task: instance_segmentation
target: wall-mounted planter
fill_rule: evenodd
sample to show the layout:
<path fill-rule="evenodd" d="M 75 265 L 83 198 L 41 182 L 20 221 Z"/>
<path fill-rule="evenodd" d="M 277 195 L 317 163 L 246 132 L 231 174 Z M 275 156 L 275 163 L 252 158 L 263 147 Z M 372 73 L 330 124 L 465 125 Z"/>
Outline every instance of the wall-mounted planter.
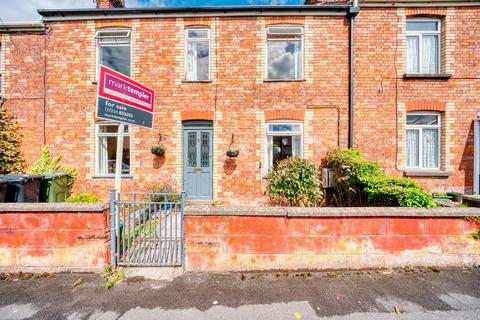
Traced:
<path fill-rule="evenodd" d="M 151 153 L 158 156 L 163 156 L 165 153 L 165 147 L 162 145 L 153 145 L 151 148 Z"/>
<path fill-rule="evenodd" d="M 226 153 L 226 155 L 230 158 L 237 158 L 239 155 L 239 150 L 231 149 L 229 149 Z"/>

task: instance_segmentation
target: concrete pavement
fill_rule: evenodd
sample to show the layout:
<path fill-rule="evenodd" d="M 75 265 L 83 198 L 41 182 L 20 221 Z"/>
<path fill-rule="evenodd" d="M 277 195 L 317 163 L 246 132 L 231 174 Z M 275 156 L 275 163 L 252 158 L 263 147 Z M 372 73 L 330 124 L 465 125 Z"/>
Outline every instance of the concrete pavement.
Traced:
<path fill-rule="evenodd" d="M 132 277 L 109 290 L 103 288 L 103 279 L 94 274 L 60 274 L 26 280 L 10 279 L 0 281 L 0 319 L 119 319 L 126 320 L 173 319 L 177 320 L 256 319 L 334 319 L 338 320 L 377 319 L 480 319 L 480 270 L 474 267 L 469 268 L 447 269 L 408 268 L 395 270 L 304 272 L 288 272 L 217 274 L 187 274 L 170 281 L 147 280 L 138 276 Z M 73 283 L 80 278 L 84 281 L 74 288 Z"/>

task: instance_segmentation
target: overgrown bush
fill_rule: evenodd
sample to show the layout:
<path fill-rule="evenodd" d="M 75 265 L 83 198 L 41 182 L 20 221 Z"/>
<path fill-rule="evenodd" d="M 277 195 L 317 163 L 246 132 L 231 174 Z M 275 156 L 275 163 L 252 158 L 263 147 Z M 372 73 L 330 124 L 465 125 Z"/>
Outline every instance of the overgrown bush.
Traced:
<path fill-rule="evenodd" d="M 0 175 L 22 173 L 25 167 L 25 161 L 21 152 L 20 146 L 22 135 L 19 127 L 13 117 L 9 116 L 5 108 L 0 105 Z"/>
<path fill-rule="evenodd" d="M 66 173 L 69 175 L 67 185 L 67 198 L 71 195 L 74 183 L 78 175 L 76 169 L 72 167 L 64 167 L 61 162 L 62 158 L 61 156 L 52 157 L 49 150 L 47 146 L 43 146 L 42 151 L 41 158 L 35 163 L 30 166 L 27 170 L 28 173 L 33 174 L 59 173 L 57 172 Z"/>
<path fill-rule="evenodd" d="M 72 195 L 66 199 L 67 202 L 76 203 L 96 203 L 98 202 L 98 198 L 96 195 L 84 193 L 79 193 Z"/>
<path fill-rule="evenodd" d="M 311 207 L 319 205 L 321 201 L 321 193 L 320 188 L 319 173 L 315 165 L 308 162 L 307 160 L 296 157 L 291 157 L 277 163 L 277 167 L 267 175 L 268 185 L 268 194 L 271 204 L 277 205 L 290 206 Z"/>
<path fill-rule="evenodd" d="M 385 175 L 380 169 L 379 165 L 366 159 L 357 151 L 349 149 L 343 150 L 337 150 L 328 152 L 325 162 L 325 166 L 334 169 L 335 185 L 335 190 L 334 201 L 337 205 L 344 206 L 391 206 L 414 207 L 434 207 L 435 205 L 430 194 L 421 188 L 419 184 L 411 179 L 394 177 Z"/>

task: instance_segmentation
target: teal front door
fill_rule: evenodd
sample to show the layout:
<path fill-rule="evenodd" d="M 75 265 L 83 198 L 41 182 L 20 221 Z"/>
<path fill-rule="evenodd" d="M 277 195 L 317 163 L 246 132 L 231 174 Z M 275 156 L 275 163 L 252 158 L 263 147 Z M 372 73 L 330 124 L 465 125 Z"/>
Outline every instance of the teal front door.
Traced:
<path fill-rule="evenodd" d="M 212 130 L 211 123 L 207 122 L 203 123 L 190 123 L 184 125 L 183 144 L 184 180 L 184 189 L 187 193 L 187 199 L 192 200 L 212 200 Z"/>

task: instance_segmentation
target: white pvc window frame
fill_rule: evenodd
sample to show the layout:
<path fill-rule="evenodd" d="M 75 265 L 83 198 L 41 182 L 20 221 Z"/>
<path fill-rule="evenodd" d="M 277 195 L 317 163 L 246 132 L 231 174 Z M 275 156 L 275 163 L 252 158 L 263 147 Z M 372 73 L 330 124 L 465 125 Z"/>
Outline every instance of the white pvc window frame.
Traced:
<path fill-rule="evenodd" d="M 130 64 L 130 75 L 127 76 L 132 77 L 132 47 L 131 30 L 124 28 L 106 28 L 104 29 L 100 29 L 96 30 L 95 38 L 96 46 L 96 79 L 98 80 L 100 62 L 101 58 L 100 53 L 100 48 L 102 45 L 115 46 L 126 46 L 130 47 L 130 58 L 129 56 Z M 112 39 L 109 41 L 103 42 L 101 43 L 100 39 Z M 114 33 L 124 33 L 124 35 L 115 36 Z M 120 41 L 116 41 L 116 39 L 126 39 L 124 42 Z"/>
<path fill-rule="evenodd" d="M 304 26 L 288 24 L 289 25 L 271 25 L 266 27 L 265 34 L 265 55 L 264 59 L 265 65 L 265 72 L 264 76 L 266 81 L 300 81 L 304 80 L 305 76 L 305 54 L 304 31 Z M 268 71 L 268 47 L 270 41 L 301 41 L 301 47 L 302 71 L 300 77 L 293 79 L 273 78 L 269 78 Z M 288 37 L 283 38 L 279 37 L 280 38 L 269 39 L 269 34 L 281 35 L 282 33 L 273 33 L 269 30 L 281 29 L 282 28 L 299 28 L 301 32 L 288 32 L 282 34 L 286 35 L 300 35 L 300 40 L 294 40 Z"/>
<path fill-rule="evenodd" d="M 211 33 L 210 28 L 206 27 L 199 26 L 195 27 L 189 27 L 185 29 L 184 38 L 184 81 L 193 82 L 206 82 L 211 81 L 211 58 L 212 54 L 211 45 Z M 188 42 L 207 42 L 208 44 L 209 55 L 208 56 L 208 75 L 207 80 L 189 79 L 187 75 L 188 53 Z M 207 31 L 207 38 L 189 38 L 188 32 L 193 30 Z"/>
<path fill-rule="evenodd" d="M 269 121 L 265 123 L 266 130 L 265 133 L 265 157 L 266 161 L 265 172 L 266 173 L 273 168 L 273 139 L 269 139 L 274 136 L 300 136 L 300 144 L 299 148 L 300 153 L 299 155 L 293 154 L 295 149 L 292 144 L 292 152 L 293 156 L 303 157 L 304 141 L 304 129 L 303 122 L 299 121 L 287 121 L 281 120 L 277 121 L 275 120 L 273 121 Z M 295 131 L 273 131 L 269 130 L 270 124 L 281 125 L 285 125 L 289 126 L 292 125 L 298 125 L 299 129 Z M 293 144 L 293 138 L 292 141 Z"/>
<path fill-rule="evenodd" d="M 102 168 L 99 157 L 99 153 L 105 150 L 99 150 L 103 147 L 101 144 L 100 139 L 106 137 L 106 138 L 111 137 L 117 138 L 117 144 L 118 142 L 118 127 L 119 123 L 115 122 L 105 121 L 95 123 L 95 177 L 105 177 L 112 178 L 116 175 L 113 173 L 108 173 L 108 162 L 106 167 Z M 131 152 L 132 139 L 131 132 L 131 127 L 128 125 L 124 125 L 124 139 L 128 137 L 129 139 L 129 156 L 130 162 L 129 169 L 129 173 L 122 173 L 123 177 L 127 176 L 127 177 L 131 176 L 132 161 Z M 115 126 L 117 127 L 115 132 L 101 132 L 100 128 L 103 126 Z M 107 156 L 107 163 L 108 161 L 108 154 Z M 124 142 L 124 148 L 125 146 L 125 140 Z"/>
<path fill-rule="evenodd" d="M 428 171 L 431 170 L 440 170 L 441 162 L 441 158 L 442 142 L 441 138 L 442 134 L 442 127 L 441 125 L 442 117 L 441 113 L 437 112 L 418 112 L 408 112 L 407 116 L 437 116 L 437 125 L 412 125 L 406 124 L 406 132 L 410 130 L 419 130 L 418 149 L 419 156 L 418 162 L 419 166 L 408 166 L 408 153 L 407 155 L 407 169 L 422 170 Z M 423 129 L 438 129 L 438 142 L 437 155 L 438 163 L 437 167 L 422 167 L 423 159 Z M 408 152 L 408 147 L 406 151 Z M 407 121 L 407 118 L 404 119 Z M 406 138 L 407 140 L 407 133 Z"/>
<path fill-rule="evenodd" d="M 417 60 L 418 67 L 418 71 L 411 71 L 407 71 L 407 73 L 412 74 L 430 74 L 422 71 L 423 63 L 423 36 L 437 36 L 438 41 L 437 64 L 437 69 L 434 74 L 440 74 L 441 70 L 441 56 L 442 48 L 441 23 L 441 19 L 435 18 L 422 18 L 407 18 L 405 28 L 406 35 L 405 39 L 406 61 L 405 68 L 408 70 L 408 50 L 407 48 L 408 44 L 407 37 L 418 37 L 418 62 Z M 437 27 L 437 31 L 407 31 L 407 27 L 406 25 L 410 22 L 436 22 Z"/>

